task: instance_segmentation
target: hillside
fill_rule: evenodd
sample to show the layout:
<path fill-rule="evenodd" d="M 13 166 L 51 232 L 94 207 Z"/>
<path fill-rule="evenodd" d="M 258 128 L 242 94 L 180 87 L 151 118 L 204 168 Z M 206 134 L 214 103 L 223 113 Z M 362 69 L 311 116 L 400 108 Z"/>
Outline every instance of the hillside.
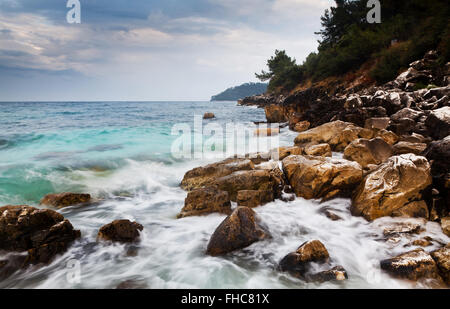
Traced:
<path fill-rule="evenodd" d="M 246 97 L 265 93 L 267 90 L 267 83 L 246 83 L 239 86 L 229 88 L 223 92 L 217 95 L 211 97 L 211 101 L 236 101 Z"/>

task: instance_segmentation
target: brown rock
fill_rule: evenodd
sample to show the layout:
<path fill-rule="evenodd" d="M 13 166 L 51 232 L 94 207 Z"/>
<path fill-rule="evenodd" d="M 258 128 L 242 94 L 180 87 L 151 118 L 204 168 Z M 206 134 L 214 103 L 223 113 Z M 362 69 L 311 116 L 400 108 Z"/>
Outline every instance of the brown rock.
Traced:
<path fill-rule="evenodd" d="M 310 122 L 306 121 L 301 121 L 303 122 L 296 123 L 296 125 L 294 127 L 294 131 L 301 133 L 302 132 L 307 131 L 310 127 L 311 126 Z"/>
<path fill-rule="evenodd" d="M 351 210 L 354 215 L 363 216 L 369 221 L 386 216 L 390 216 L 397 210 L 404 207 L 413 201 L 418 201 L 422 200 L 422 192 L 431 185 L 432 181 L 430 171 L 430 166 L 426 158 L 410 154 L 392 157 L 364 179 L 357 189 L 352 200 Z"/>
<path fill-rule="evenodd" d="M 439 109 L 433 111 L 428 117 L 426 121 L 426 125 L 428 129 L 429 135 L 436 139 L 442 139 L 450 135 L 450 106 L 446 106 Z"/>
<path fill-rule="evenodd" d="M 447 285 L 450 285 L 450 247 L 446 245 L 446 247 L 440 249 L 432 252 L 431 253 L 432 258 L 434 259 L 438 267 L 440 273 L 442 277 Z"/>
<path fill-rule="evenodd" d="M 129 243 L 137 241 L 139 239 L 140 233 L 143 229 L 143 226 L 136 222 L 132 222 L 128 220 L 116 220 L 102 227 L 101 227 L 98 233 L 98 239 L 100 240 L 118 242 Z"/>
<path fill-rule="evenodd" d="M 29 206 L 23 205 L 21 206 L 5 206 L 0 208 L 0 250 L 23 252 L 28 250 L 28 255 L 25 260 L 24 265 L 32 264 L 47 263 L 51 261 L 55 255 L 63 253 L 74 240 L 80 237 L 80 231 L 74 229 L 70 222 L 64 219 L 62 215 L 52 210 L 46 209 L 39 209 Z"/>
<path fill-rule="evenodd" d="M 412 242 L 411 245 L 416 246 L 424 247 L 428 247 L 433 245 L 432 240 L 431 238 L 427 237 L 426 237 L 422 239 L 418 239 Z"/>
<path fill-rule="evenodd" d="M 252 209 L 245 207 L 239 207 L 233 211 L 233 213 L 224 220 L 215 231 L 211 237 L 206 252 L 208 255 L 215 256 L 223 255 L 230 252 L 247 247 L 248 246 L 267 237 L 268 235 L 258 224 L 256 214 Z"/>
<path fill-rule="evenodd" d="M 310 281 L 317 282 L 321 283 L 329 281 L 343 281 L 348 279 L 348 275 L 345 269 L 341 266 L 337 266 L 329 270 L 320 272 L 315 274 L 307 275 L 306 277 L 307 281 Z"/>
<path fill-rule="evenodd" d="M 238 192 L 237 197 L 237 202 L 238 206 L 241 206 L 253 208 L 255 207 L 264 205 L 273 201 L 274 201 L 274 196 L 273 191 L 265 190 L 242 190 Z"/>
<path fill-rule="evenodd" d="M 208 112 L 204 114 L 203 119 L 211 119 L 215 118 L 215 117 L 214 113 L 213 113 Z"/>
<path fill-rule="evenodd" d="M 48 194 L 42 199 L 40 203 L 41 205 L 50 206 L 58 208 L 62 208 L 76 205 L 81 204 L 85 204 L 91 202 L 91 194 L 83 194 L 64 192 L 66 193 L 54 194 Z"/>
<path fill-rule="evenodd" d="M 246 170 L 254 170 L 254 164 L 251 160 L 245 159 L 240 159 L 230 158 L 223 161 L 205 166 L 203 167 L 199 167 L 189 171 L 185 174 L 181 184 L 181 187 L 185 190 L 190 191 L 204 186 L 209 185 L 216 179 L 225 176 L 229 175 L 237 171 Z"/>
<path fill-rule="evenodd" d="M 424 218 L 428 219 L 430 215 L 429 212 L 428 207 L 425 201 L 421 200 L 423 201 L 416 201 L 409 203 L 402 207 L 392 212 L 392 217 L 407 217 L 420 218 Z"/>
<path fill-rule="evenodd" d="M 416 249 L 393 258 L 381 261 L 380 265 L 382 269 L 394 276 L 399 278 L 417 281 L 421 279 L 426 279 L 430 278 L 435 279 L 440 279 L 437 266 L 431 255 L 426 252 L 422 249 Z"/>
<path fill-rule="evenodd" d="M 231 212 L 231 204 L 228 192 L 219 190 L 215 187 L 205 187 L 189 192 L 185 201 L 185 205 L 181 212 L 177 217 L 182 218 L 190 216 L 196 216 L 209 214 L 214 213 L 224 213 L 229 215 Z"/>
<path fill-rule="evenodd" d="M 281 147 L 278 149 L 279 153 L 279 159 L 280 161 L 284 159 L 289 156 L 294 155 L 300 155 L 304 154 L 304 148 L 300 147 L 295 147 Z"/>
<path fill-rule="evenodd" d="M 396 144 L 398 142 L 399 138 L 395 133 L 387 130 L 380 130 L 376 135 L 376 137 L 379 137 L 383 139 L 387 144 L 392 145 Z"/>
<path fill-rule="evenodd" d="M 283 160 L 283 168 L 286 175 L 297 196 L 309 199 L 315 199 L 322 198 L 327 199 L 338 196 L 344 196 L 349 194 L 359 183 L 362 179 L 363 175 L 362 168 L 358 163 L 345 160 L 320 157 L 304 156 L 290 156 Z"/>
<path fill-rule="evenodd" d="M 365 123 L 365 127 L 366 129 L 375 130 L 386 130 L 390 123 L 390 118 L 388 117 L 383 117 L 381 118 L 371 118 L 367 119 Z"/>
<path fill-rule="evenodd" d="M 421 224 L 409 222 L 395 222 L 388 224 L 384 227 L 383 232 L 384 237 L 397 236 L 401 234 L 415 234 L 420 232 L 422 228 Z"/>
<path fill-rule="evenodd" d="M 450 237 L 450 217 L 446 217 L 441 219 L 441 226 L 444 233 L 445 234 Z"/>
<path fill-rule="evenodd" d="M 377 165 L 383 163 L 393 155 L 392 147 L 388 144 L 381 138 L 376 138 L 371 140 L 363 139 L 357 139 L 347 146 L 344 152 L 344 157 L 345 159 L 358 162 L 363 168 L 367 168 L 369 165 L 373 164 Z"/>
<path fill-rule="evenodd" d="M 283 107 L 279 105 L 270 105 L 265 107 L 265 111 L 266 117 L 268 123 L 282 123 L 287 121 L 287 119 L 285 115 L 285 111 Z"/>
<path fill-rule="evenodd" d="M 321 144 L 317 145 L 308 146 L 304 149 L 304 153 L 307 155 L 311 156 L 315 156 L 332 157 L 332 153 L 330 145 L 326 144 Z"/>
<path fill-rule="evenodd" d="M 393 148 L 394 154 L 397 155 L 412 153 L 418 155 L 422 154 L 426 149 L 427 148 L 427 144 L 423 143 L 414 143 L 402 141 L 394 145 Z"/>

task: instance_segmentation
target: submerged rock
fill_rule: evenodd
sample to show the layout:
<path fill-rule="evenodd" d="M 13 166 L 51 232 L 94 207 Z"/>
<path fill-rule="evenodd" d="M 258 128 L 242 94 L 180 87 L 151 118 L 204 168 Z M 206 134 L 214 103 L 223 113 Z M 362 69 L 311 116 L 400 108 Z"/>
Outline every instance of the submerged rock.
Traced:
<path fill-rule="evenodd" d="M 341 266 L 336 266 L 334 268 L 314 274 L 308 274 L 306 275 L 306 279 L 307 281 L 320 282 L 320 283 L 330 281 L 343 281 L 348 279 L 349 278 L 347 273 L 345 269 Z"/>
<path fill-rule="evenodd" d="M 290 156 L 283 160 L 283 168 L 287 178 L 294 190 L 297 196 L 307 199 L 317 199 L 321 198 L 328 199 L 338 196 L 342 196 L 349 195 L 352 190 L 359 184 L 363 176 L 363 172 L 361 167 L 358 163 L 340 159 L 306 156 Z"/>
<path fill-rule="evenodd" d="M 259 226 L 256 214 L 253 210 L 247 207 L 239 207 L 220 224 L 211 237 L 208 244 L 206 252 L 208 255 L 215 256 L 223 255 L 239 249 L 244 248 L 256 242 L 265 239 L 269 234 Z"/>
<path fill-rule="evenodd" d="M 442 277 L 447 285 L 450 285 L 450 247 L 446 245 L 446 247 L 440 249 L 432 252 L 431 253 L 432 258 L 434 259 L 438 267 L 440 273 Z"/>
<path fill-rule="evenodd" d="M 46 209 L 39 209 L 24 205 L 19 206 L 8 206 L 0 207 L 0 250 L 19 252 L 27 251 L 28 254 L 24 262 L 24 266 L 30 264 L 48 263 L 58 254 L 65 252 L 71 243 L 75 240 L 80 237 L 80 231 L 74 229 L 70 222 L 60 214 L 52 210 Z"/>
<path fill-rule="evenodd" d="M 97 236 L 99 240 L 108 241 L 127 243 L 135 242 L 140 238 L 140 233 L 143 229 L 142 225 L 136 222 L 132 222 L 128 220 L 116 220 L 100 228 Z"/>
<path fill-rule="evenodd" d="M 381 138 L 376 138 L 371 140 L 365 139 L 358 139 L 354 141 L 344 149 L 344 157 L 345 159 L 358 162 L 363 168 L 365 168 L 372 164 L 378 165 L 384 162 L 392 156 L 393 152 L 392 147 Z"/>
<path fill-rule="evenodd" d="M 215 118 L 215 117 L 214 113 L 213 113 L 208 112 L 204 114 L 203 119 L 211 119 Z"/>
<path fill-rule="evenodd" d="M 378 218 L 386 216 L 390 216 L 395 212 L 413 202 L 423 200 L 422 192 L 431 185 L 432 181 L 430 171 L 430 166 L 426 158 L 410 154 L 392 157 L 364 179 L 359 186 L 353 196 L 351 210 L 353 215 L 362 216 L 371 221 Z"/>
<path fill-rule="evenodd" d="M 422 249 L 416 249 L 393 258 L 387 259 L 380 262 L 381 269 L 386 271 L 395 277 L 417 281 L 421 279 L 436 279 L 440 280 L 440 278 L 437 266 L 432 256 Z"/>
<path fill-rule="evenodd" d="M 185 201 L 185 205 L 181 212 L 177 217 L 182 218 L 190 216 L 195 216 L 208 214 L 218 212 L 216 213 L 220 213 L 231 214 L 231 204 L 228 192 L 220 190 L 215 187 L 205 187 L 189 192 Z"/>
<path fill-rule="evenodd" d="M 54 194 L 49 194 L 44 197 L 40 202 L 41 205 L 50 206 L 58 208 L 62 208 L 82 204 L 86 204 L 91 202 L 91 194 L 84 194 L 74 193 L 64 192 L 66 193 Z"/>

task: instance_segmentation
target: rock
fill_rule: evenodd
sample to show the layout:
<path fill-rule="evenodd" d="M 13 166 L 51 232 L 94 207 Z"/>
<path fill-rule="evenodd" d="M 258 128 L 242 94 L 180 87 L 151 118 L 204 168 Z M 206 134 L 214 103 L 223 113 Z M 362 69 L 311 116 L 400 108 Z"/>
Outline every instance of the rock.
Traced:
<path fill-rule="evenodd" d="M 392 213 L 392 217 L 403 217 L 420 218 L 424 218 L 428 219 L 430 215 L 429 212 L 428 207 L 425 201 L 415 201 L 409 203 L 403 207 L 400 208 L 396 210 Z"/>
<path fill-rule="evenodd" d="M 268 123 L 282 123 L 287 121 L 287 119 L 285 115 L 285 111 L 282 106 L 278 105 L 270 105 L 265 107 L 265 111 L 266 117 Z"/>
<path fill-rule="evenodd" d="M 215 187 L 207 187 L 203 188 L 197 189 L 188 193 L 187 197 L 185 200 L 185 205 L 181 212 L 177 217 L 182 218 L 190 216 L 195 216 L 208 214 L 215 213 L 223 213 L 229 215 L 231 212 L 231 204 L 228 192 L 219 190 Z"/>
<path fill-rule="evenodd" d="M 429 135 L 436 139 L 442 139 L 450 135 L 450 106 L 446 106 L 436 110 L 432 111 L 428 117 L 425 124 L 427 125 Z"/>
<path fill-rule="evenodd" d="M 238 207 L 219 226 L 212 235 L 208 244 L 206 254 L 213 256 L 217 256 L 226 254 L 236 250 L 244 248 L 256 242 L 268 237 L 268 233 L 259 226 L 256 214 L 252 209 L 245 207 Z"/>
<path fill-rule="evenodd" d="M 109 241 L 126 243 L 137 242 L 140 236 L 140 231 L 143 231 L 143 226 L 136 222 L 132 222 L 128 220 L 116 220 L 100 228 L 98 235 L 98 240 Z"/>
<path fill-rule="evenodd" d="M 274 201 L 274 196 L 273 191 L 265 190 L 242 190 L 238 192 L 237 197 L 237 202 L 238 206 L 241 206 L 253 208 L 255 207 L 264 205 L 273 201 Z"/>
<path fill-rule="evenodd" d="M 371 130 L 361 128 L 349 123 L 341 121 L 334 121 L 336 122 L 331 122 L 304 132 L 300 133 L 295 140 L 295 144 L 299 146 L 321 144 L 326 143 L 330 145 L 333 151 L 342 151 L 353 141 L 359 138 L 372 138 L 373 134 Z"/>
<path fill-rule="evenodd" d="M 131 279 L 122 282 L 118 285 L 117 285 L 116 289 L 127 290 L 150 289 L 146 282 L 143 279 L 139 280 L 135 279 Z"/>
<path fill-rule="evenodd" d="M 318 240 L 314 240 L 312 241 L 306 242 L 299 247 L 296 252 L 293 252 L 289 254 L 282 259 L 279 264 L 279 269 L 284 272 L 288 272 L 292 275 L 296 277 L 303 278 L 309 270 L 310 263 L 323 263 L 327 262 L 329 258 L 329 254 L 327 250 L 323 244 Z"/>
<path fill-rule="evenodd" d="M 304 148 L 300 147 L 295 147 L 295 146 L 293 147 L 281 147 L 278 149 L 279 153 L 279 160 L 282 160 L 289 156 L 294 155 L 300 155 L 304 154 Z"/>
<path fill-rule="evenodd" d="M 321 212 L 328 218 L 333 221 L 338 221 L 343 220 L 342 218 L 333 212 L 327 209 L 326 209 Z"/>
<path fill-rule="evenodd" d="M 46 209 L 39 209 L 25 205 L 17 206 L 9 206 L 0 207 L 0 250 L 19 252 L 29 251 L 25 261 L 24 265 L 44 263 L 48 263 L 58 254 L 65 252 L 71 243 L 75 240 L 80 237 L 80 231 L 74 229 L 70 222 L 60 214 L 52 210 Z"/>
<path fill-rule="evenodd" d="M 358 163 L 340 159 L 306 156 L 290 156 L 282 161 L 284 171 L 297 196 L 307 199 L 317 199 L 321 198 L 328 199 L 338 196 L 346 196 L 357 186 L 362 179 L 363 175 L 362 168 Z"/>
<path fill-rule="evenodd" d="M 410 154 L 392 157 L 364 179 L 359 186 L 353 196 L 351 210 L 353 215 L 362 216 L 371 221 L 384 216 L 390 216 L 396 211 L 406 206 L 412 202 L 422 200 L 422 192 L 431 185 L 432 181 L 430 170 L 430 166 L 426 158 Z"/>
<path fill-rule="evenodd" d="M 427 144 L 421 143 L 414 143 L 402 141 L 398 143 L 393 146 L 393 151 L 395 155 L 407 154 L 410 153 L 418 155 L 422 154 L 426 149 L 427 148 Z"/>
<path fill-rule="evenodd" d="M 445 234 L 450 237 L 450 217 L 446 217 L 441 219 L 441 226 L 444 233 Z"/>
<path fill-rule="evenodd" d="M 40 202 L 41 205 L 50 206 L 58 208 L 62 208 L 75 205 L 82 204 L 86 204 L 91 202 L 91 194 L 83 194 L 73 193 L 65 192 L 67 193 L 53 194 L 49 194 L 44 197 Z"/>
<path fill-rule="evenodd" d="M 254 131 L 254 135 L 257 136 L 261 136 L 265 137 L 270 136 L 275 136 L 279 134 L 280 133 L 280 129 L 278 128 L 265 128 L 263 129 L 257 129 Z"/>
<path fill-rule="evenodd" d="M 431 252 L 432 257 L 436 263 L 440 273 L 442 277 L 447 285 L 450 285 L 450 246 L 445 247 L 435 251 Z"/>
<path fill-rule="evenodd" d="M 416 249 L 393 258 L 384 260 L 380 264 L 381 268 L 395 277 L 417 281 L 421 279 L 440 279 L 437 266 L 431 255 L 426 252 L 422 249 Z"/>
<path fill-rule="evenodd" d="M 288 120 L 289 128 L 290 130 L 294 130 L 295 126 L 299 123 L 302 122 L 303 115 L 300 113 L 293 112 L 288 118 L 289 118 Z"/>
<path fill-rule="evenodd" d="M 329 270 L 306 276 L 307 281 L 310 281 L 317 282 L 321 283 L 329 281 L 343 281 L 348 279 L 348 275 L 345 269 L 341 266 L 337 266 Z"/>
<path fill-rule="evenodd" d="M 303 122 L 298 122 L 294 127 L 294 131 L 301 133 L 302 132 L 307 131 L 310 127 L 311 126 L 310 122 L 306 121 L 301 121 Z"/>
<path fill-rule="evenodd" d="M 404 108 L 391 116 L 390 119 L 395 122 L 398 122 L 402 120 L 400 119 L 404 119 L 406 118 L 415 121 L 420 117 L 424 115 L 424 113 L 422 112 L 417 111 L 410 108 Z"/>
<path fill-rule="evenodd" d="M 307 155 L 311 156 L 315 156 L 332 157 L 332 153 L 330 145 L 326 144 L 321 144 L 317 145 L 308 146 L 304 149 L 304 153 Z"/>
<path fill-rule="evenodd" d="M 212 184 L 217 186 L 221 190 L 228 192 L 231 201 L 237 201 L 237 195 L 240 190 L 253 190 L 272 191 L 275 197 L 279 196 L 284 185 L 282 177 L 282 172 L 278 169 L 276 170 L 262 170 L 242 171 L 236 172 L 230 175 L 216 179 Z"/>
<path fill-rule="evenodd" d="M 392 156 L 393 152 L 392 147 L 388 144 L 381 138 L 376 138 L 371 140 L 363 139 L 358 139 L 354 141 L 344 149 L 344 157 L 345 159 L 358 162 L 364 169 L 369 165 L 374 164 L 378 165 L 384 162 Z"/>
<path fill-rule="evenodd" d="M 254 170 L 254 164 L 251 160 L 245 159 L 237 159 L 231 158 L 220 162 L 208 165 L 203 167 L 199 167 L 189 171 L 185 174 L 181 184 L 182 189 L 190 191 L 208 185 L 209 185 L 216 179 L 225 176 L 229 175 L 237 171 L 246 170 Z"/>
<path fill-rule="evenodd" d="M 430 138 L 426 138 L 422 135 L 420 134 L 414 133 L 410 135 L 405 135 L 400 137 L 400 141 L 403 142 L 416 143 L 427 144 L 432 141 L 431 140 Z"/>
<path fill-rule="evenodd" d="M 423 247 L 428 247 L 433 245 L 432 240 L 430 237 L 426 237 L 424 238 L 415 240 L 409 245 Z"/>
<path fill-rule="evenodd" d="M 215 118 L 215 117 L 214 113 L 213 113 L 208 112 L 204 114 L 203 119 L 211 119 Z"/>
<path fill-rule="evenodd" d="M 371 118 L 367 119 L 365 123 L 365 127 L 366 129 L 375 130 L 382 130 L 387 129 L 390 124 L 390 118 L 388 117 L 384 117 L 380 118 Z"/>
<path fill-rule="evenodd" d="M 401 222 L 394 222 L 384 225 L 383 234 L 386 237 L 397 236 L 401 234 L 415 234 L 420 232 L 422 228 L 421 224 L 416 223 L 412 222 L 403 222 L 399 221 Z"/>
<path fill-rule="evenodd" d="M 391 131 L 386 130 L 382 130 L 377 133 L 376 137 L 379 137 L 383 139 L 387 144 L 392 145 L 396 144 L 399 140 L 399 138 L 396 134 Z"/>

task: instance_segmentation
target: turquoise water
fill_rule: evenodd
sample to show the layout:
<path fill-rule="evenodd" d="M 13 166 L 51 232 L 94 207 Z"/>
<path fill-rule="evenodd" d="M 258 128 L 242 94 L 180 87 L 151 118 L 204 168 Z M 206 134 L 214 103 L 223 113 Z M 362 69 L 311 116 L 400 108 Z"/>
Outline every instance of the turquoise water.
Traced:
<path fill-rule="evenodd" d="M 429 287 L 428 282 L 416 285 L 389 277 L 379 269 L 379 260 L 404 252 L 411 239 L 405 238 L 395 244 L 383 241 L 383 225 L 378 221 L 371 223 L 351 215 L 349 210 L 350 200 L 338 199 L 322 203 L 298 199 L 288 203 L 277 201 L 255 209 L 263 225 L 267 227 L 272 237 L 223 257 L 208 257 L 205 252 L 210 236 L 226 216 L 218 214 L 177 220 L 176 217 L 184 205 L 186 194 L 179 186 L 184 175 L 189 169 L 222 159 L 217 157 L 180 158 L 177 151 L 172 151 L 172 144 L 180 137 L 171 134 L 174 125 L 184 123 L 190 126 L 192 134 L 187 143 L 200 150 L 202 142 L 209 140 L 208 135 L 194 127 L 194 115 L 201 116 L 206 112 L 214 112 L 218 119 L 201 122 L 205 125 L 214 125 L 222 128 L 228 123 L 236 123 L 250 129 L 253 121 L 261 121 L 265 119 L 263 110 L 249 107 L 238 107 L 235 102 L 97 102 L 31 103 L 0 103 L 0 205 L 13 204 L 26 204 L 39 207 L 39 200 L 47 193 L 70 191 L 90 193 L 98 202 L 86 207 L 70 207 L 59 211 L 83 234 L 66 253 L 56 258 L 50 265 L 19 272 L 0 282 L 0 288 L 114 288 L 122 282 L 130 280 L 149 288 L 384 288 Z M 300 244 L 313 239 L 321 240 L 326 246 L 335 265 L 342 265 L 348 272 L 350 279 L 344 282 L 306 283 L 277 271 L 277 264 L 287 253 L 295 251 Z M 96 236 L 100 227 L 117 219 L 127 219 L 141 223 L 144 227 L 139 245 L 135 248 L 136 254 L 128 255 L 126 245 L 97 243 Z M 236 148 L 235 153 L 244 154 L 253 149 L 251 145 L 255 140 L 265 142 L 277 140 L 280 145 L 292 145 L 296 134 L 283 127 L 279 138 L 260 138 L 250 135 L 245 140 L 248 144 Z M 422 223 L 425 231 L 413 238 L 429 236 L 437 241 L 430 250 L 450 241 L 437 223 Z M 333 210 L 345 220 L 331 222 L 321 211 L 324 207 Z M 68 279 L 73 261 L 79 264 L 80 280 L 75 282 Z M 213 139 L 219 145 L 225 141 L 217 136 Z M 5 258 L 5 253 L 0 252 L 0 259 Z"/>

